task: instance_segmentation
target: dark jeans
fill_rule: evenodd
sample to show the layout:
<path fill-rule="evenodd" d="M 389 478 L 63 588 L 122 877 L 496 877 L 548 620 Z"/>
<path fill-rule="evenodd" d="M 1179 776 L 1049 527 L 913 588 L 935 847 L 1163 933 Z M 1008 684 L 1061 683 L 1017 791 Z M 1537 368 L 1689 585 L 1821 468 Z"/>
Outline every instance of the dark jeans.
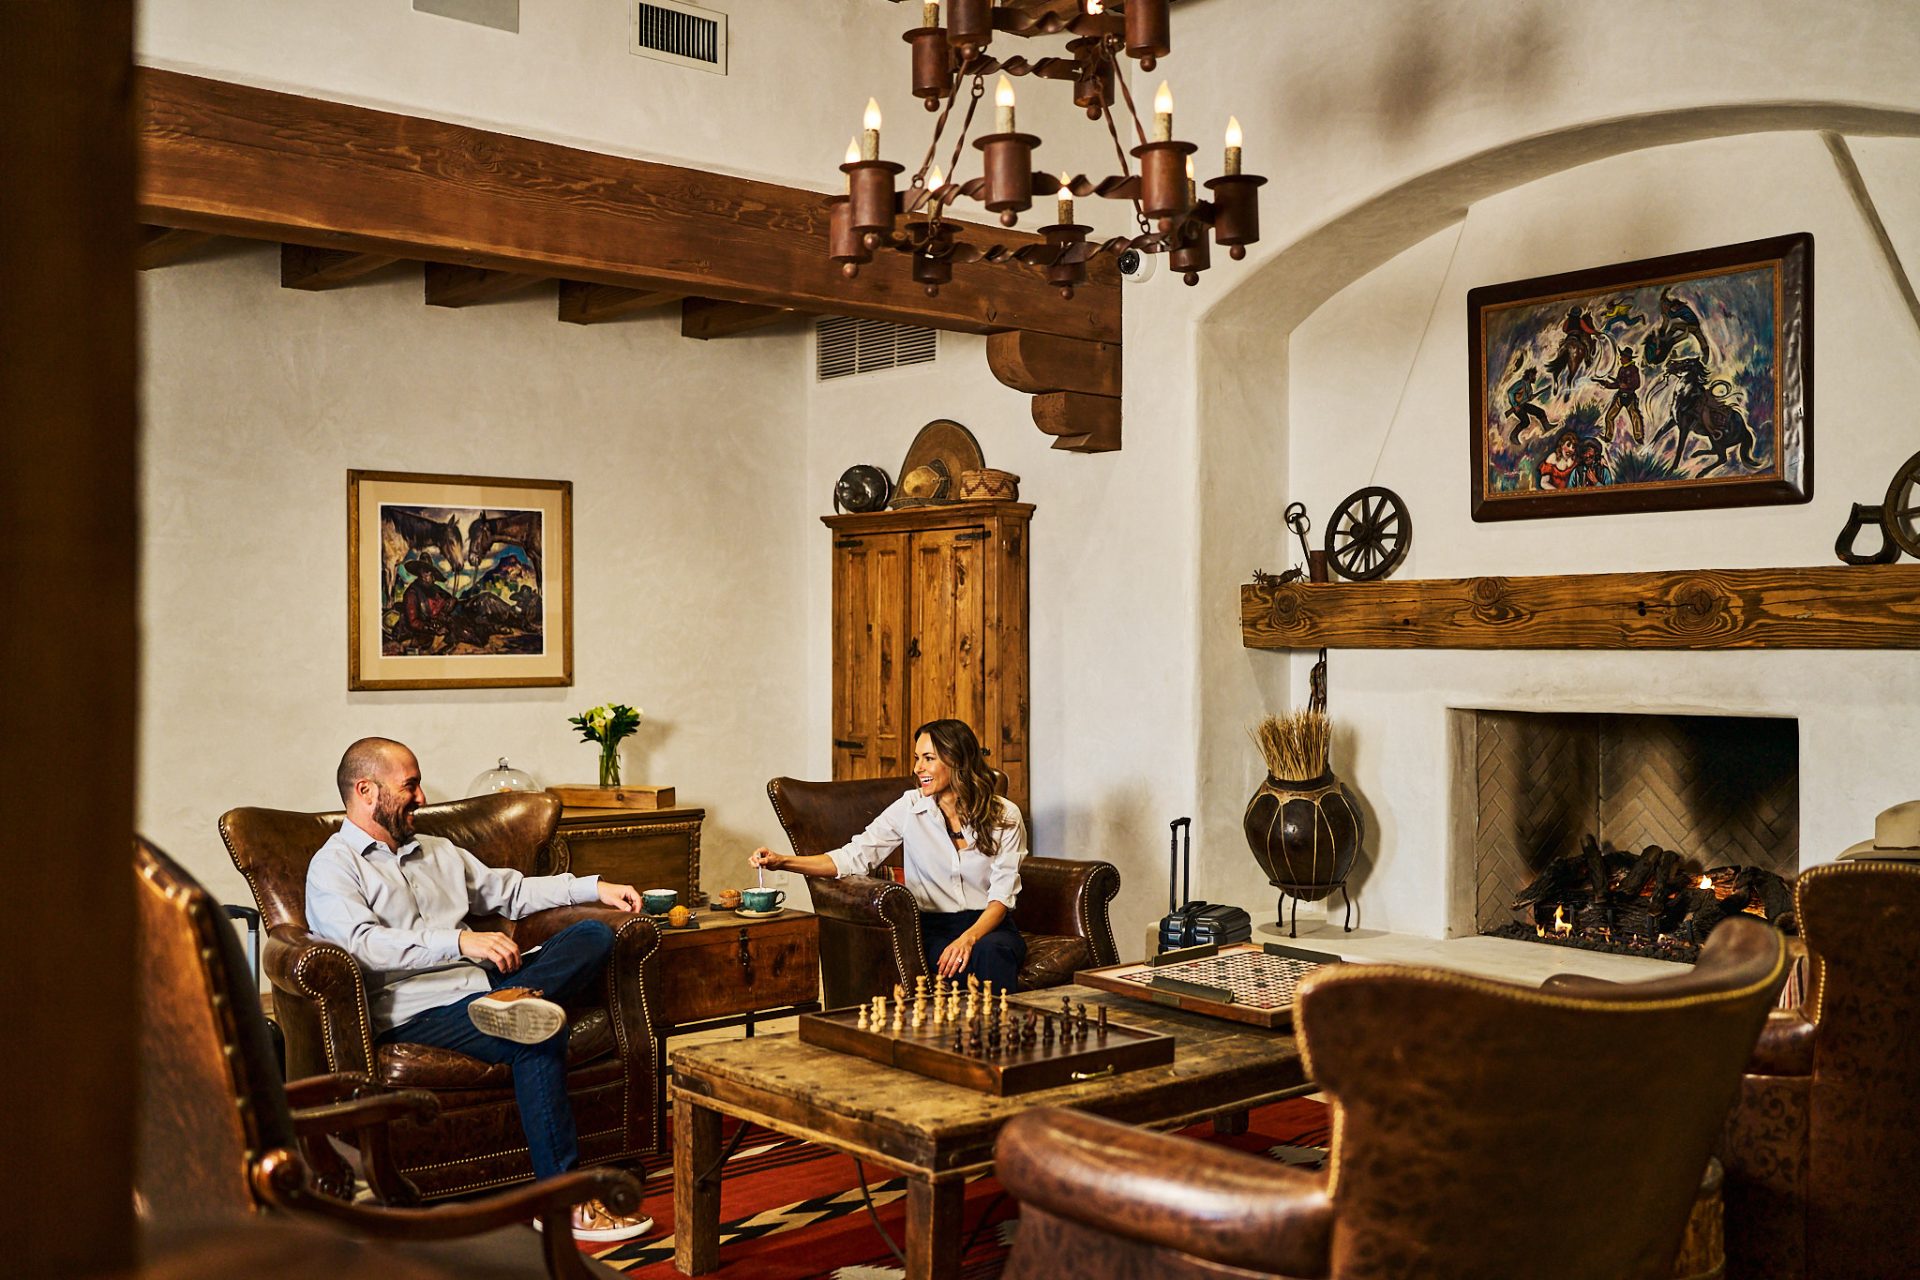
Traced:
<path fill-rule="evenodd" d="M 1012 913 L 1008 913 L 997 927 L 974 943 L 963 975 L 972 974 L 1000 989 L 1011 991 L 1018 990 L 1017 976 L 1026 955 L 1026 943 L 1016 928 Z M 945 948 L 976 922 L 982 913 L 979 909 L 949 913 L 923 912 L 920 917 L 927 973 L 931 977 L 937 974 L 938 959 Z"/>
<path fill-rule="evenodd" d="M 419 1014 L 378 1037 L 378 1043 L 407 1042 L 447 1048 L 491 1064 L 511 1063 L 515 1096 L 535 1176 L 543 1178 L 576 1167 L 578 1155 L 575 1123 L 566 1090 L 566 1027 L 538 1044 L 521 1044 L 482 1033 L 469 1020 L 467 1007 L 480 993 Z M 598 921 L 583 921 L 559 931 L 515 973 L 505 975 L 486 965 L 492 988 L 524 986 L 541 990 L 545 998 L 563 1003 L 581 994 L 602 970 L 613 945 L 613 930 Z"/>

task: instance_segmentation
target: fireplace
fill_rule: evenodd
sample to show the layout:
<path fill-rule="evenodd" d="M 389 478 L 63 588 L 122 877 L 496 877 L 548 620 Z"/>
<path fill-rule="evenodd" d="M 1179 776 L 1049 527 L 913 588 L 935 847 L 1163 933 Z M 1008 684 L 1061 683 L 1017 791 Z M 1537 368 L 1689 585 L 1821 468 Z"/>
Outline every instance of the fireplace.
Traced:
<path fill-rule="evenodd" d="M 1682 714 L 1607 714 L 1468 710 L 1454 712 L 1459 743 L 1455 837 L 1459 867 L 1470 871 L 1471 905 L 1456 897 L 1456 919 L 1470 909 L 1472 932 L 1688 960 L 1714 924 L 1737 911 L 1771 919 L 1785 912 L 1799 860 L 1798 725 L 1791 719 Z"/>

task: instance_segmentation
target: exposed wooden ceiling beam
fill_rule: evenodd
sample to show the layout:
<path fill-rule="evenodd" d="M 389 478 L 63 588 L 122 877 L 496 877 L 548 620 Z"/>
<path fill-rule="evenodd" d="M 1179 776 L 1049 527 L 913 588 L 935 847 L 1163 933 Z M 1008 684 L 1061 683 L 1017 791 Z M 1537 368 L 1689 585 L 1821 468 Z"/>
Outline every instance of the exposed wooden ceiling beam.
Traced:
<path fill-rule="evenodd" d="M 1065 300 L 1036 273 L 1000 267 L 965 272 L 932 299 L 911 279 L 909 257 L 886 251 L 848 281 L 826 257 L 826 209 L 818 193 L 543 143 L 466 127 L 145 68 L 136 75 L 140 99 L 140 209 L 145 220 L 163 225 L 713 299 L 878 318 L 984 334 L 1014 327 L 1096 340 L 1117 340 L 1121 329 L 1118 285 L 1093 281 Z M 968 232 L 975 240 L 1026 243 L 1034 238 L 983 226 Z"/>
<path fill-rule="evenodd" d="M 281 287 L 313 291 L 328 290 L 353 282 L 400 261 L 391 255 L 316 248 L 304 245 L 282 244 L 281 249 Z"/>
<path fill-rule="evenodd" d="M 690 296 L 682 302 L 682 337 L 698 339 L 714 339 L 764 328 L 799 315 L 794 308 L 760 306 Z"/>
<path fill-rule="evenodd" d="M 424 301 L 429 306 L 456 308 L 502 299 L 527 290 L 548 277 L 537 274 L 527 274 L 427 261 L 424 265 Z"/>
<path fill-rule="evenodd" d="M 606 322 L 643 311 L 655 309 L 682 300 L 680 293 L 626 288 L 614 286 L 563 280 L 559 282 L 558 317 L 563 322 L 585 324 Z"/>
<path fill-rule="evenodd" d="M 1072 391 L 1117 398 L 1122 392 L 1121 346 L 1116 343 L 1094 343 L 1048 335 L 1012 331 L 989 336 L 988 357 L 990 368 L 999 381 L 1010 388 L 1032 394 Z"/>
<path fill-rule="evenodd" d="M 136 264 L 139 270 L 149 270 L 175 264 L 195 254 L 216 238 L 213 233 L 150 225 L 142 228 L 140 243 L 136 252 Z"/>

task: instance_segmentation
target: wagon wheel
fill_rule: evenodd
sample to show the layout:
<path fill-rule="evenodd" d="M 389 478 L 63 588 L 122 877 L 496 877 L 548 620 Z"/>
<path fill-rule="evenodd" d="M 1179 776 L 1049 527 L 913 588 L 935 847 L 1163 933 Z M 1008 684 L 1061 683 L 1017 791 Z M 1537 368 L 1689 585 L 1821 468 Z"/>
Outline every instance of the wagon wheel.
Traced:
<path fill-rule="evenodd" d="M 1356 581 L 1369 581 L 1385 577 L 1400 565 L 1411 541 L 1411 517 L 1403 500 L 1391 490 L 1376 485 L 1357 490 L 1341 503 L 1330 520 L 1325 537 L 1325 548 L 1330 564 L 1341 576 Z"/>
<path fill-rule="evenodd" d="M 1882 510 L 1882 519 L 1888 535 L 1910 556 L 1920 559 L 1920 453 L 1916 453 L 1899 468 L 1889 486 Z"/>

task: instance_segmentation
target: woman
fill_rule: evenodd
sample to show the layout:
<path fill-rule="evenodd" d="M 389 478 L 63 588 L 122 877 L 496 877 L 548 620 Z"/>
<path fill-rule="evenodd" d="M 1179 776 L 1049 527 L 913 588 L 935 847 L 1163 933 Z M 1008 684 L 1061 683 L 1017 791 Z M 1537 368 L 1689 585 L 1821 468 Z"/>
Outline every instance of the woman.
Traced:
<path fill-rule="evenodd" d="M 1027 949 L 1011 915 L 1020 889 L 1019 863 L 1028 853 L 1023 819 L 1016 805 L 994 794 L 993 777 L 972 729 L 962 721 L 942 718 L 915 731 L 913 762 L 917 787 L 907 791 L 847 845 L 828 853 L 802 856 L 757 849 L 750 859 L 755 867 L 795 871 L 810 878 L 868 874 L 896 850 L 904 849 L 905 884 L 919 905 L 927 971 L 947 978 L 972 974 L 1000 989 L 1013 990 Z"/>

